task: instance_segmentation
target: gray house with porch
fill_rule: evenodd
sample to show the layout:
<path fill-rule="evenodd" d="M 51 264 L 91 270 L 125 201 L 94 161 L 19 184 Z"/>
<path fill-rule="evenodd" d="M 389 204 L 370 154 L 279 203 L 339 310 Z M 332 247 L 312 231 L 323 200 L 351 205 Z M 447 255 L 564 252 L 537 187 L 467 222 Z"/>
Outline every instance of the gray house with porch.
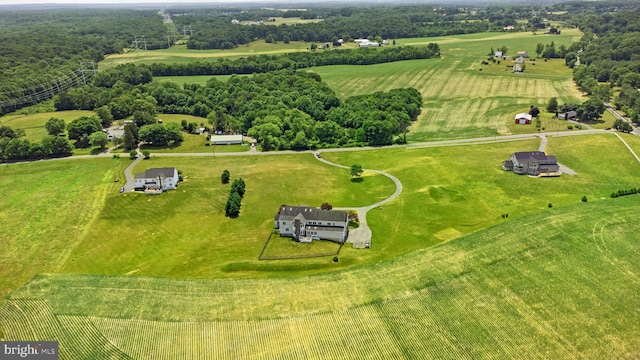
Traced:
<path fill-rule="evenodd" d="M 328 240 L 336 242 L 344 242 L 348 235 L 348 217 L 347 213 L 343 211 L 325 210 L 312 207 L 282 205 L 275 216 L 274 221 L 275 228 L 278 229 L 282 236 L 290 236 L 301 242 L 312 242 L 312 240 Z"/>
<path fill-rule="evenodd" d="M 517 174 L 524 174 L 534 176 L 557 176 L 561 175 L 556 157 L 552 155 L 548 155 L 540 151 L 536 151 L 534 152 L 517 152 L 511 155 L 510 159 L 503 162 L 502 166 L 504 170 L 513 172 Z"/>

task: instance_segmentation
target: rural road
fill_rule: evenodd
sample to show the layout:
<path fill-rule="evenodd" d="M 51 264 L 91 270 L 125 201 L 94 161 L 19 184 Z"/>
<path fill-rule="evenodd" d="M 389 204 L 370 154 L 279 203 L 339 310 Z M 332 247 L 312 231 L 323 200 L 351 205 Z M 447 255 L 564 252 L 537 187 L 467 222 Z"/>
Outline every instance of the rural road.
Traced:
<path fill-rule="evenodd" d="M 347 242 L 352 243 L 354 248 L 363 248 L 371 246 L 372 233 L 367 223 L 366 217 L 369 210 L 380 207 L 384 204 L 398 197 L 401 193 L 403 189 L 402 183 L 395 177 L 383 171 L 368 169 L 363 169 L 364 171 L 373 172 L 384 176 L 390 179 L 394 182 L 396 189 L 392 195 L 380 201 L 370 205 L 362 207 L 336 207 L 335 210 L 351 211 L 358 211 L 359 227 L 349 231 Z M 321 152 L 317 151 L 314 156 L 317 160 L 329 165 L 345 169 L 349 169 L 350 167 L 334 163 L 321 158 Z"/>

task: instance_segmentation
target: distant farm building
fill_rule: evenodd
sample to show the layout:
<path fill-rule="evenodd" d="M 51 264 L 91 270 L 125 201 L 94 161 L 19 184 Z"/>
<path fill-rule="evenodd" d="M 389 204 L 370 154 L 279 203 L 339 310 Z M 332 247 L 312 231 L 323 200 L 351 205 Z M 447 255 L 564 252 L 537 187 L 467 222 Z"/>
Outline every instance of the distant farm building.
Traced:
<path fill-rule="evenodd" d="M 512 25 L 507 25 L 509 26 L 506 26 L 502 29 L 509 31 L 513 30 L 516 28 Z"/>
<path fill-rule="evenodd" d="M 210 137 L 211 145 L 223 145 L 242 144 L 243 139 L 243 135 L 213 135 Z"/>
<path fill-rule="evenodd" d="M 520 73 L 524 72 L 523 65 L 521 64 L 515 64 L 513 67 L 513 72 L 516 73 Z"/>
<path fill-rule="evenodd" d="M 494 55 L 494 57 L 498 58 L 502 58 L 503 56 L 503 52 L 501 51 L 496 51 Z"/>
<path fill-rule="evenodd" d="M 517 152 L 512 154 L 509 160 L 504 161 L 502 166 L 505 171 L 511 171 L 517 174 L 522 174 L 545 177 L 550 176 L 560 176 L 561 174 L 556 157 L 552 155 L 546 155 L 544 152 L 537 151 L 533 152 Z"/>
<path fill-rule="evenodd" d="M 528 52 L 526 51 L 518 51 L 516 55 L 517 57 L 528 58 L 529 56 Z"/>
<path fill-rule="evenodd" d="M 532 117 L 530 114 L 526 113 L 520 113 L 515 115 L 515 124 L 531 124 L 532 118 Z"/>
<path fill-rule="evenodd" d="M 134 188 L 140 190 L 144 190 L 145 194 L 160 194 L 167 190 L 176 189 L 179 179 L 178 170 L 174 167 L 170 167 L 168 168 L 151 168 L 142 173 L 135 174 L 134 179 Z"/>
<path fill-rule="evenodd" d="M 312 207 L 300 206 L 292 206 L 282 205 L 275 216 L 274 221 L 275 228 L 279 229 L 281 236 L 290 236 L 301 242 L 312 242 L 312 240 L 328 240 L 336 242 L 344 242 L 348 235 L 348 218 L 347 213 L 342 211 L 326 210 Z"/>
<path fill-rule="evenodd" d="M 357 43 L 360 48 L 371 47 L 377 47 L 381 45 L 377 42 L 368 40 L 369 39 L 355 39 L 354 42 Z"/>

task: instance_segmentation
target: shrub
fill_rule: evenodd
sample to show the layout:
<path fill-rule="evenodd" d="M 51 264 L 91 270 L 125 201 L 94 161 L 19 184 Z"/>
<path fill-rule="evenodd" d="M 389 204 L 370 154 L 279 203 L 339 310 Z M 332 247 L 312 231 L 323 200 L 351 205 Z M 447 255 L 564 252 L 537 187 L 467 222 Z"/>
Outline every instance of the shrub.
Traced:
<path fill-rule="evenodd" d="M 230 173 L 229 171 L 225 169 L 222 173 L 221 176 L 221 182 L 222 184 L 226 184 L 229 183 L 230 179 Z"/>
<path fill-rule="evenodd" d="M 585 196 L 583 196 L 581 200 L 583 202 L 587 202 L 587 197 Z"/>
<path fill-rule="evenodd" d="M 135 159 L 137 156 L 137 151 L 134 149 L 129 152 L 130 159 Z"/>

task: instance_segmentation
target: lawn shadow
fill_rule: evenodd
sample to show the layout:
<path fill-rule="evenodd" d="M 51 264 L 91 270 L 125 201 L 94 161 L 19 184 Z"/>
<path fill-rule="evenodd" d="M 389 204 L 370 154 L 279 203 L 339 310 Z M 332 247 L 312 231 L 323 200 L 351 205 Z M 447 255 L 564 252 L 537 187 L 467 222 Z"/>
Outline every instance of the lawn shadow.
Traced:
<path fill-rule="evenodd" d="M 358 177 L 356 178 L 352 178 L 351 181 L 353 183 L 362 183 L 364 180 L 364 178 Z"/>

